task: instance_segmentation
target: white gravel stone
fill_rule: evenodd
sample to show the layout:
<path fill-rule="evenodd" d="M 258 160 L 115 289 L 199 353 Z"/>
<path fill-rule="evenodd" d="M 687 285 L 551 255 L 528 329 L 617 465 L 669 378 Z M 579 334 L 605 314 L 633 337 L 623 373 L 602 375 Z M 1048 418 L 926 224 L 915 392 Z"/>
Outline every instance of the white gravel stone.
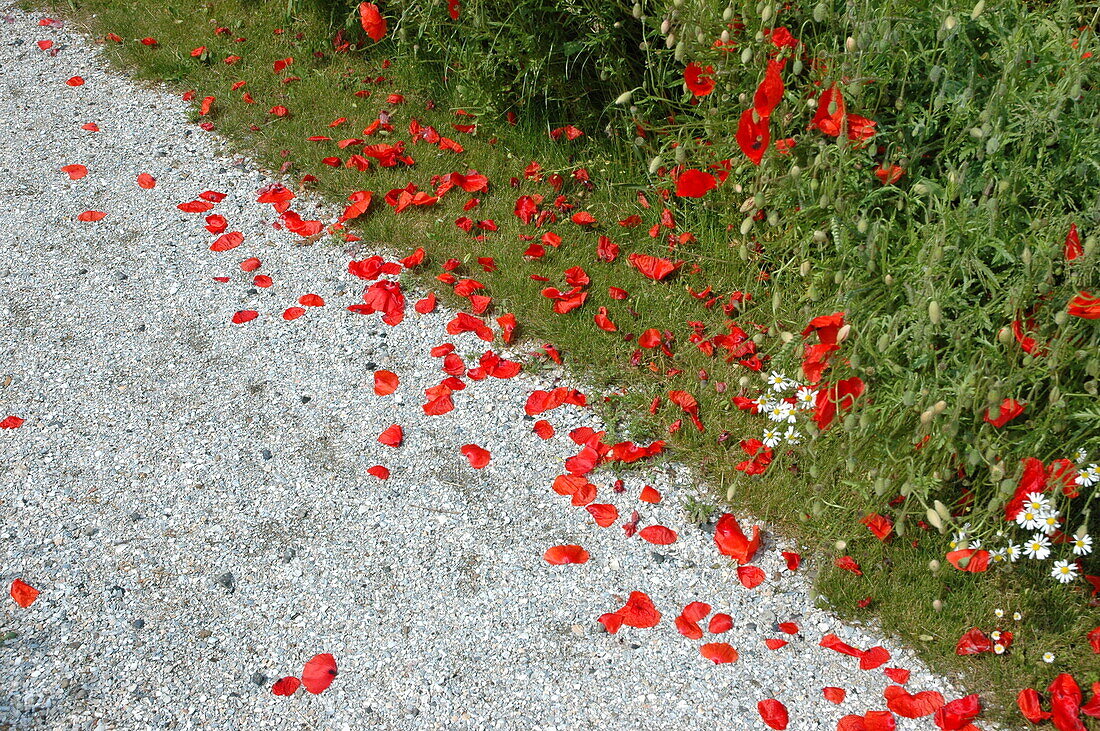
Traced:
<path fill-rule="evenodd" d="M 882 643 L 913 676 L 908 688 L 960 694 L 947 680 L 931 676 L 910 652 L 868 628 L 846 626 L 811 604 L 806 575 L 781 572 L 779 549 L 769 541 L 757 561 L 770 579 L 754 592 L 743 589 L 707 533 L 685 521 L 684 500 L 703 491 L 680 466 L 661 465 L 625 474 L 627 492 L 613 496 L 611 474 L 596 474 L 600 499 L 678 531 L 677 543 L 661 548 L 604 528 L 549 488 L 573 447 L 568 430 L 600 423 L 590 412 L 567 406 L 547 415 L 559 434 L 547 442 L 535 438 L 522 407 L 531 390 L 549 383 L 532 377 L 470 382 L 446 417 L 425 417 L 422 391 L 444 377 L 427 348 L 454 341 L 460 354 L 485 350 L 473 335 L 447 336 L 448 313 L 414 314 L 396 329 L 346 311 L 363 287 L 346 272 L 349 253 L 337 247 L 296 245 L 295 237 L 271 228 L 272 208 L 254 202 L 268 176 L 186 120 L 187 105 L 175 95 L 140 87 L 109 68 L 87 41 L 65 29 L 38 27 L 38 17 L 11 10 L 0 27 L 0 378 L 0 412 L 25 417 L 22 429 L 0 432 L 1 580 L 21 577 L 43 592 L 30 610 L 4 604 L 1 626 L 18 634 L 0 651 L 0 726 L 15 728 L 634 729 L 763 728 L 755 703 L 774 696 L 790 707 L 792 729 L 835 729 L 838 717 L 884 707 L 882 672 L 860 672 L 856 660 L 816 646 L 827 629 L 860 648 Z M 742 653 L 738 664 L 715 666 L 672 626 L 683 605 L 699 599 L 734 617 L 733 631 L 703 641 L 729 641 Z M 320 651 L 335 654 L 340 676 L 321 696 L 274 697 L 269 686 Z M 175 209 L 207 188 L 229 195 L 215 207 L 246 240 L 237 251 L 212 254 L 202 216 Z M 631 590 L 647 591 L 664 616 L 657 629 L 601 633 L 595 617 L 619 608 Z M 545 548 L 566 542 L 583 544 L 593 557 L 585 566 L 550 567 L 540 558 Z M 392 369 L 402 378 L 398 397 L 376 397 L 371 389 L 374 367 Z M 236 265 L 255 254 L 276 285 L 258 291 Z M 311 291 L 329 303 L 288 324 L 279 314 Z M 763 647 L 781 621 L 796 621 L 804 632 L 778 652 Z M 474 472 L 458 452 L 469 441 L 491 450 L 490 466 Z M 405 443 L 395 450 L 374 441 L 392 422 L 404 425 Z M 822 699 L 821 688 L 847 687 L 849 698 L 839 708 Z M 636 500 L 643 483 L 655 486 L 665 499 L 652 507 Z M 58 168 L 73 162 L 88 166 L 88 177 L 72 182 Z M 89 207 L 109 213 L 100 223 L 80 223 L 75 216 Z M 389 465 L 394 475 L 383 483 L 365 473 L 374 464 Z M 257 321 L 231 326 L 234 311 L 258 309 Z M 134 184 L 140 171 L 157 177 L 153 191 Z M 900 729 L 929 728 L 930 720 L 898 720 Z M 34 44 L 52 38 L 61 52 L 52 57 Z M 78 73 L 88 83 L 71 89 L 64 80 Z M 405 254 L 417 241 L 393 242 Z"/>

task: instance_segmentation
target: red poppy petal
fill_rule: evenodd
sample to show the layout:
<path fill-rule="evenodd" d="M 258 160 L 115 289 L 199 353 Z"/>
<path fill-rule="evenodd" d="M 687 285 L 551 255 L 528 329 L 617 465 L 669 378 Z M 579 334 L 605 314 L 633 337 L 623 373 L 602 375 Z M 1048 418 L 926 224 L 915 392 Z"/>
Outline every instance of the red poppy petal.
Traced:
<path fill-rule="evenodd" d="M 20 579 L 15 579 L 12 583 L 10 589 L 10 594 L 14 601 L 22 608 L 28 608 L 33 604 L 40 592 Z"/>
<path fill-rule="evenodd" d="M 717 664 L 733 663 L 737 661 L 738 657 L 738 652 L 729 643 L 720 642 L 718 643 L 708 643 L 700 646 L 700 653 L 706 658 Z"/>
<path fill-rule="evenodd" d="M 771 728 L 781 731 L 787 728 L 789 723 L 789 719 L 788 712 L 784 704 L 774 699 L 766 699 L 758 702 L 757 707 L 760 715 L 765 724 Z"/>
<path fill-rule="evenodd" d="M 329 687 L 337 675 L 337 667 L 333 655 L 327 653 L 315 655 L 304 665 L 301 681 L 306 690 L 313 694 L 319 694 Z"/>
<path fill-rule="evenodd" d="M 587 562 L 590 557 L 588 552 L 582 547 L 578 545 L 558 545 L 550 548 L 545 551 L 543 555 L 544 560 L 551 565 L 582 564 Z"/>
<path fill-rule="evenodd" d="M 281 679 L 275 682 L 272 687 L 272 693 L 277 696 L 289 696 L 294 694 L 302 683 L 297 677 L 289 676 Z"/>

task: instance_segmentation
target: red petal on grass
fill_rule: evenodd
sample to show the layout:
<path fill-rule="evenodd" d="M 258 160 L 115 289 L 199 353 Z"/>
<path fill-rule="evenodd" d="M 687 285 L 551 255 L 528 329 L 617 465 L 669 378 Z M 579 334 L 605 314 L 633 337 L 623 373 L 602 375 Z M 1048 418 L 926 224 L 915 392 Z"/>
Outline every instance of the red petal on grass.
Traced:
<path fill-rule="evenodd" d="M 1067 306 L 1067 311 L 1069 315 L 1086 319 L 1100 319 L 1100 296 L 1095 296 L 1087 291 L 1080 291 L 1074 298 L 1070 300 Z"/>
<path fill-rule="evenodd" d="M 381 444 L 393 447 L 399 447 L 403 440 L 403 430 L 401 426 L 394 424 L 383 431 L 379 436 L 377 440 Z"/>
<path fill-rule="evenodd" d="M 981 712 L 981 702 L 975 693 L 962 698 L 951 701 L 939 709 L 934 716 L 934 721 L 937 726 L 944 731 L 967 731 L 971 721 L 975 719 Z"/>
<path fill-rule="evenodd" d="M 544 560 L 551 565 L 578 564 L 586 563 L 590 558 L 589 554 L 585 549 L 578 545 L 559 545 L 547 549 L 543 555 Z"/>
<path fill-rule="evenodd" d="M 837 567 L 855 574 L 858 576 L 863 576 L 860 565 L 851 556 L 847 556 L 838 557 L 834 562 Z"/>
<path fill-rule="evenodd" d="M 957 643 L 955 651 L 957 655 L 963 655 L 980 654 L 992 651 L 994 645 L 989 638 L 979 629 L 975 627 L 966 632 Z"/>
<path fill-rule="evenodd" d="M 717 643 L 708 643 L 700 646 L 700 653 L 706 658 L 717 664 L 733 663 L 737 661 L 738 657 L 738 653 L 729 643 L 719 642 Z"/>
<path fill-rule="evenodd" d="M 669 545 L 673 543 L 677 540 L 677 536 L 676 532 L 662 525 L 652 525 L 641 530 L 638 534 L 641 538 L 655 545 Z"/>
<path fill-rule="evenodd" d="M 337 668 L 333 655 L 327 653 L 315 655 L 304 666 L 301 681 L 307 691 L 313 694 L 320 694 L 331 685 L 337 674 Z"/>
<path fill-rule="evenodd" d="M 913 719 L 931 715 L 944 705 L 945 701 L 941 693 L 934 691 L 925 691 L 915 694 L 911 694 L 899 685 L 887 686 L 883 694 L 890 711 L 902 717 Z"/>
<path fill-rule="evenodd" d="M 84 222 L 95 222 L 101 220 L 107 215 L 105 212 L 93 210 L 86 210 L 77 216 L 77 220 Z"/>
<path fill-rule="evenodd" d="M 156 179 L 151 175 L 147 173 L 140 173 L 137 177 L 136 181 L 139 186 L 144 189 L 153 189 L 156 185 Z"/>
<path fill-rule="evenodd" d="M 272 693 L 277 696 L 289 696 L 294 694 L 300 686 L 301 682 L 297 677 L 287 676 L 275 682 L 272 687 Z"/>
<path fill-rule="evenodd" d="M 870 670 L 875 669 L 883 665 L 891 659 L 890 653 L 884 648 L 880 646 L 874 646 L 864 651 L 860 658 L 860 668 L 864 670 Z"/>
<path fill-rule="evenodd" d="M 1100 626 L 1097 626 L 1086 635 L 1094 654 L 1100 654 Z M 4 424 L 0 421 L 0 428 Z"/>
<path fill-rule="evenodd" d="M 765 572 L 761 569 L 755 566 L 746 565 L 737 567 L 737 573 L 739 581 L 748 589 L 752 589 L 761 584 L 766 578 Z"/>
<path fill-rule="evenodd" d="M 20 427 L 24 424 L 25 420 L 15 415 L 10 415 L 1 420 L 0 421 L 0 429 L 15 429 Z"/>
<path fill-rule="evenodd" d="M 87 175 L 87 167 L 81 164 L 70 164 L 59 168 L 69 176 L 70 180 L 77 180 L 81 179 Z"/>
<path fill-rule="evenodd" d="M 825 699 L 834 704 L 838 705 L 844 701 L 846 696 L 846 690 L 838 687 L 825 687 L 822 692 Z"/>
<path fill-rule="evenodd" d="M 591 514 L 597 524 L 601 527 L 608 527 L 616 522 L 619 516 L 618 510 L 614 505 L 606 504 L 597 504 L 593 503 L 586 506 L 586 510 Z"/>
<path fill-rule="evenodd" d="M 787 728 L 789 723 L 789 718 L 787 709 L 784 704 L 774 699 L 766 699 L 758 702 L 757 707 L 760 715 L 765 724 L 771 728 L 781 731 Z"/>
<path fill-rule="evenodd" d="M 235 313 L 231 319 L 232 324 L 243 324 L 255 320 L 258 316 L 258 312 L 251 310 L 242 310 Z"/>
<path fill-rule="evenodd" d="M 534 431 L 541 439 L 545 440 L 554 436 L 555 432 L 554 428 L 547 420 L 537 420 L 534 425 Z"/>
<path fill-rule="evenodd" d="M 674 263 L 667 259 L 641 254 L 634 253 L 628 256 L 628 260 L 631 265 L 645 276 L 655 281 L 662 281 L 681 267 L 684 262 L 680 261 Z"/>
<path fill-rule="evenodd" d="M 946 556 L 948 560 L 955 568 L 965 572 L 976 573 L 980 573 L 986 571 L 990 564 L 991 555 L 987 550 L 969 549 L 964 549 L 949 552 Z"/>
<path fill-rule="evenodd" d="M 286 309 L 282 315 L 283 319 L 287 321 L 295 320 L 305 314 L 306 310 L 301 307 L 291 307 Z"/>
<path fill-rule="evenodd" d="M 644 502 L 655 504 L 659 503 L 661 500 L 661 493 L 649 485 L 643 487 L 639 499 Z"/>
<path fill-rule="evenodd" d="M 384 466 L 380 465 L 375 465 L 367 469 L 368 474 L 373 476 L 380 480 L 385 480 L 389 478 L 390 474 L 390 470 Z"/>
<path fill-rule="evenodd" d="M 490 462 L 490 452 L 474 444 L 468 444 L 461 447 L 460 451 L 468 460 L 471 466 L 475 469 L 482 469 Z"/>
<path fill-rule="evenodd" d="M 676 182 L 676 196 L 683 197 L 701 198 L 708 192 L 717 187 L 717 179 L 709 173 L 696 169 L 689 169 L 681 173 Z"/>
<path fill-rule="evenodd" d="M 773 110 L 782 99 L 784 86 L 781 76 L 783 62 L 772 60 L 768 60 L 765 77 L 754 93 L 753 108 L 759 117 L 766 118 L 770 117 Z"/>
<path fill-rule="evenodd" d="M 729 614 L 723 613 L 717 613 L 712 617 L 708 627 L 708 631 L 713 634 L 721 634 L 730 630 L 733 625 L 732 618 Z"/>
<path fill-rule="evenodd" d="M 886 541 L 889 537 L 893 529 L 893 524 L 889 519 L 876 513 L 872 513 L 859 520 L 881 541 Z"/>
<path fill-rule="evenodd" d="M 210 250 L 216 252 L 222 252 L 234 249 L 242 244 L 244 240 L 242 232 L 230 232 L 222 235 L 211 244 Z"/>
<path fill-rule="evenodd" d="M 1039 724 L 1051 718 L 1052 714 L 1042 709 L 1040 698 L 1036 690 L 1032 688 L 1025 688 L 1019 692 L 1016 701 L 1022 715 L 1033 724 Z"/>
<path fill-rule="evenodd" d="M 389 395 L 395 392 L 399 385 L 399 377 L 393 372 L 386 370 L 379 370 L 374 372 L 374 391 L 377 395 L 382 396 Z"/>
<path fill-rule="evenodd" d="M 13 600 L 22 608 L 28 608 L 34 603 L 40 592 L 26 583 L 22 580 L 17 578 L 12 583 L 10 589 L 10 594 Z"/>

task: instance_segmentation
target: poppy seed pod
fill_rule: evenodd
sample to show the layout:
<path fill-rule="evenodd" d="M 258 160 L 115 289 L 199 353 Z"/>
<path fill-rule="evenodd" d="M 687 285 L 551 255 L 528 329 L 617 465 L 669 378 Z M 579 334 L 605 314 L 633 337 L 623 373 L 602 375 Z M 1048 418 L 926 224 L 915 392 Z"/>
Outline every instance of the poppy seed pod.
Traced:
<path fill-rule="evenodd" d="M 846 541 L 842 540 L 838 540 L 835 544 L 835 547 L 838 552 L 844 552 L 847 547 Z"/>
<path fill-rule="evenodd" d="M 662 35 L 668 35 L 671 29 L 671 20 L 667 18 L 661 22 L 660 30 Z"/>
<path fill-rule="evenodd" d="M 764 24 L 768 24 L 772 18 L 774 13 L 774 9 L 771 3 L 766 3 L 761 14 L 761 19 Z"/>
<path fill-rule="evenodd" d="M 631 103 L 633 94 L 632 90 L 621 93 L 615 100 L 615 104 L 619 105 L 623 105 Z"/>
<path fill-rule="evenodd" d="M 742 64 L 746 64 L 750 63 L 753 57 L 753 53 L 751 47 L 747 47 L 743 49 L 740 57 Z"/>
<path fill-rule="evenodd" d="M 943 608 L 943 604 L 941 600 L 937 599 L 932 601 L 933 610 L 937 612 L 941 612 Z"/>
<path fill-rule="evenodd" d="M 926 512 L 926 516 L 927 522 L 937 529 L 942 535 L 943 531 L 943 524 L 941 518 L 935 510 L 929 508 Z"/>
<path fill-rule="evenodd" d="M 828 14 L 827 8 L 824 3 L 818 3 L 813 10 L 813 17 L 815 21 L 819 23 L 824 21 Z"/>
<path fill-rule="evenodd" d="M 939 325 L 942 319 L 942 314 L 940 306 L 938 302 L 934 300 L 929 302 L 928 311 L 929 320 L 935 325 Z"/>
<path fill-rule="evenodd" d="M 811 263 L 807 260 L 801 263 L 800 267 L 799 272 L 802 277 L 806 277 L 810 273 L 811 269 Z"/>
<path fill-rule="evenodd" d="M 985 6 L 985 0 L 979 0 L 974 6 L 971 12 L 970 16 L 972 20 L 976 20 L 981 14 L 984 10 Z"/>

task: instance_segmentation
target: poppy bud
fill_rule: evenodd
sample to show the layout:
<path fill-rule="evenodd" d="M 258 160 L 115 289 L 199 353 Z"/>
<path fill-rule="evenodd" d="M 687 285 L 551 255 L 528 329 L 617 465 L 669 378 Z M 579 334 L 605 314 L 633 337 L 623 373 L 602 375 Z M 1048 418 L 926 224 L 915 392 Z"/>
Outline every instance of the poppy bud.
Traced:
<path fill-rule="evenodd" d="M 928 567 L 931 572 L 936 573 L 940 570 L 941 564 L 939 560 L 933 559 L 928 562 Z"/>
<path fill-rule="evenodd" d="M 936 500 L 933 505 L 934 509 L 945 522 L 951 522 L 951 517 L 950 512 L 946 506 L 940 501 Z"/>
<path fill-rule="evenodd" d="M 736 495 L 736 485 L 732 485 L 727 489 L 726 496 L 726 501 L 733 501 Z"/>
<path fill-rule="evenodd" d="M 1055 314 L 1054 319 L 1055 323 L 1059 326 L 1064 325 L 1068 318 L 1068 313 L 1064 310 Z"/>
<path fill-rule="evenodd" d="M 847 546 L 846 542 L 842 540 L 838 540 L 835 544 L 835 547 L 838 552 L 843 552 L 846 550 Z"/>
<path fill-rule="evenodd" d="M 783 343 L 790 343 L 794 338 L 794 334 L 788 331 L 784 331 L 779 334 L 779 336 Z"/>
<path fill-rule="evenodd" d="M 773 294 L 771 303 L 773 312 L 777 312 L 782 301 L 781 293 L 777 290 Z"/>
<path fill-rule="evenodd" d="M 889 333 L 883 333 L 876 342 L 876 348 L 880 353 L 884 353 L 889 347 L 893 339 Z"/>
<path fill-rule="evenodd" d="M 748 235 L 752 228 L 754 223 L 753 216 L 750 215 L 745 218 L 740 226 L 740 233 L 743 235 Z"/>
<path fill-rule="evenodd" d="M 937 325 L 941 322 L 942 316 L 940 305 L 937 301 L 933 300 L 929 302 L 928 309 L 928 316 L 933 325 Z"/>
<path fill-rule="evenodd" d="M 801 277 L 806 277 L 810 273 L 811 267 L 811 263 L 807 260 L 801 263 L 799 271 Z"/>
<path fill-rule="evenodd" d="M 1049 402 L 1052 404 L 1057 403 L 1061 399 L 1060 389 L 1058 385 L 1054 385 L 1051 390 L 1049 396 Z"/>
<path fill-rule="evenodd" d="M 944 22 L 944 29 L 948 31 L 952 31 L 957 25 L 957 19 L 952 15 L 948 15 Z"/>
<path fill-rule="evenodd" d="M 827 17 L 828 13 L 825 3 L 818 3 L 813 10 L 813 17 L 816 22 L 820 23 Z"/>
<path fill-rule="evenodd" d="M 661 23 L 660 30 L 662 35 L 668 35 L 670 31 L 671 27 L 671 21 L 667 18 Z"/>
<path fill-rule="evenodd" d="M 739 387 L 744 388 L 748 387 L 751 383 L 751 379 L 747 376 L 743 376 L 739 378 L 738 383 Z"/>
<path fill-rule="evenodd" d="M 846 39 L 845 44 L 846 50 L 849 52 L 854 52 L 856 49 L 856 41 L 854 37 L 850 36 Z"/>
<path fill-rule="evenodd" d="M 632 16 L 637 19 L 640 19 L 643 15 L 643 11 L 642 7 L 639 3 L 635 3 L 632 9 Z"/>
<path fill-rule="evenodd" d="M 807 298 L 812 302 L 816 302 L 819 298 L 818 289 L 817 291 L 816 285 L 811 285 L 807 290 Z"/>
<path fill-rule="evenodd" d="M 648 170 L 649 174 L 653 175 L 657 173 L 658 169 L 662 166 L 663 162 L 662 158 L 658 155 L 653 158 L 650 162 Z"/>
<path fill-rule="evenodd" d="M 741 56 L 741 60 L 742 64 L 748 64 L 752 59 L 753 55 L 751 47 L 747 47 L 742 50 Z"/>
<path fill-rule="evenodd" d="M 974 127 L 969 130 L 969 134 L 973 137 L 977 139 L 981 139 L 985 133 L 980 127 Z"/>
<path fill-rule="evenodd" d="M 938 415 L 942 413 L 946 410 L 947 406 L 947 401 L 941 400 L 935 403 L 933 407 L 934 413 Z"/>
<path fill-rule="evenodd" d="M 769 212 L 767 218 L 768 224 L 773 227 L 777 226 L 779 223 L 779 216 L 777 211 L 773 210 Z"/>
<path fill-rule="evenodd" d="M 733 18 L 733 9 L 731 5 L 723 11 L 722 16 L 723 20 L 728 21 Z"/>
<path fill-rule="evenodd" d="M 723 31 L 720 37 L 722 43 L 730 43 L 730 35 L 728 30 L 723 30 Z"/>
<path fill-rule="evenodd" d="M 932 419 L 934 415 L 933 411 L 929 409 L 924 411 L 920 414 L 920 421 L 922 425 L 927 425 Z"/>
<path fill-rule="evenodd" d="M 833 278 L 834 284 L 838 284 L 838 285 L 842 283 L 844 279 L 844 273 L 838 270 L 834 274 Z"/>
<path fill-rule="evenodd" d="M 857 231 L 862 234 L 865 234 L 869 228 L 869 224 L 866 216 L 862 216 L 857 223 Z"/>
<path fill-rule="evenodd" d="M 794 76 L 800 75 L 803 69 L 803 64 L 800 58 L 795 58 L 791 71 Z"/>
<path fill-rule="evenodd" d="M 750 257 L 749 249 L 743 242 L 739 247 L 739 256 L 742 260 L 747 261 Z"/>
<path fill-rule="evenodd" d="M 1008 328 L 1002 327 L 998 332 L 997 338 L 1000 343 L 1006 345 L 1012 342 L 1013 338 L 1012 334 Z"/>
<path fill-rule="evenodd" d="M 618 96 L 615 101 L 615 105 L 620 105 L 629 104 L 632 100 L 633 91 L 627 91 Z"/>
<path fill-rule="evenodd" d="M 815 499 L 812 506 L 812 514 L 816 517 L 820 517 L 824 511 L 824 506 L 820 500 Z"/>
<path fill-rule="evenodd" d="M 673 33 L 669 33 L 665 40 L 665 44 L 667 49 L 672 49 L 676 45 L 677 41 L 676 35 Z"/>
<path fill-rule="evenodd" d="M 899 537 L 903 537 L 906 532 L 906 525 L 903 518 L 899 518 L 894 525 L 894 529 L 896 533 Z"/>
<path fill-rule="evenodd" d="M 772 17 L 773 17 L 774 9 L 771 3 L 766 3 L 761 14 L 761 19 L 764 24 L 768 24 Z"/>
<path fill-rule="evenodd" d="M 884 278 L 884 283 L 888 286 L 892 286 L 894 282 L 894 277 L 893 279 L 892 275 L 887 274 Z"/>
<path fill-rule="evenodd" d="M 928 508 L 926 514 L 927 522 L 937 529 L 942 535 L 943 531 L 943 525 L 939 516 L 935 510 Z"/>
<path fill-rule="evenodd" d="M 847 339 L 851 331 L 851 324 L 846 324 L 837 331 L 837 343 L 842 342 Z"/>
<path fill-rule="evenodd" d="M 979 0 L 973 8 L 970 16 L 972 20 L 976 20 L 981 14 L 984 10 L 985 6 L 985 0 Z"/>
<path fill-rule="evenodd" d="M 821 230 L 815 230 L 813 233 L 813 238 L 814 242 L 818 243 L 822 243 L 826 241 L 827 235 L 825 231 Z"/>
<path fill-rule="evenodd" d="M 933 610 L 937 612 L 941 612 L 943 608 L 943 604 L 941 600 L 937 599 L 932 601 Z"/>

